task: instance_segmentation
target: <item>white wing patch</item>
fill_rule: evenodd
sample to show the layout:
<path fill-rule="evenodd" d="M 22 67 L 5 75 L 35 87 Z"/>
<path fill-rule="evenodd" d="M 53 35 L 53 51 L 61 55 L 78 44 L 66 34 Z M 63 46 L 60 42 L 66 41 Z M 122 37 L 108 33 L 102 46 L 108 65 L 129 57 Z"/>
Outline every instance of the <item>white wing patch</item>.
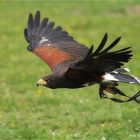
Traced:
<path fill-rule="evenodd" d="M 48 41 L 49 40 L 44 37 L 42 37 L 41 42 L 40 40 L 39 45 L 43 44 L 43 43 Z"/>

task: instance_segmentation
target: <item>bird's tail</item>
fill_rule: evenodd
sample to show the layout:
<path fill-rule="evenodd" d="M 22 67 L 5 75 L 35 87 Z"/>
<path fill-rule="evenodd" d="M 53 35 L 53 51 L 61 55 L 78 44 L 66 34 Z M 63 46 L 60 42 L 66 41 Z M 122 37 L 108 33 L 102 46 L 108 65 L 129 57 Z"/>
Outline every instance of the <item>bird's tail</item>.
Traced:
<path fill-rule="evenodd" d="M 126 74 L 123 73 L 129 72 L 125 69 L 118 69 L 118 70 L 108 73 L 107 73 L 103 76 L 104 80 L 109 81 L 115 81 L 127 83 L 136 84 L 140 84 L 140 80 L 132 75 Z"/>

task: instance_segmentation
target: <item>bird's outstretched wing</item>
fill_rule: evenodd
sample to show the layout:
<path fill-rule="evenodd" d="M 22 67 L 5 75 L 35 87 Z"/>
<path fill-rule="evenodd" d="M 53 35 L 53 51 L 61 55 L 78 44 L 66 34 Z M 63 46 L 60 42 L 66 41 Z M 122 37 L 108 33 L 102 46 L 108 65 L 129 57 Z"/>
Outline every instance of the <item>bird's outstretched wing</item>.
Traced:
<path fill-rule="evenodd" d="M 71 64 L 65 74 L 65 76 L 69 77 L 70 78 L 72 73 L 72 76 L 73 78 L 75 73 L 75 78 L 78 71 L 79 70 L 81 74 L 81 71 L 87 71 L 89 73 L 93 73 L 98 75 L 103 74 L 106 72 L 109 72 L 121 67 L 126 62 L 128 62 L 132 55 L 131 52 L 130 47 L 129 47 L 115 51 L 111 51 L 112 48 L 120 41 L 121 37 L 119 37 L 114 41 L 107 47 L 104 49 L 103 49 L 107 41 L 108 36 L 105 34 L 98 48 L 93 52 L 93 46 L 91 47 L 86 56 L 83 60 L 75 62 L 76 63 Z"/>
<path fill-rule="evenodd" d="M 41 22 L 40 19 L 40 13 L 38 10 L 33 18 L 33 14 L 29 14 L 27 25 L 27 28 L 25 28 L 24 33 L 25 38 L 29 45 L 28 48 L 28 50 L 33 52 L 34 53 L 47 63 L 53 71 L 57 65 L 69 60 L 78 60 L 83 59 L 89 50 L 88 48 L 74 40 L 65 30 L 64 32 L 60 26 L 58 26 L 54 28 L 54 22 L 49 22 L 48 18 L 44 18 Z"/>

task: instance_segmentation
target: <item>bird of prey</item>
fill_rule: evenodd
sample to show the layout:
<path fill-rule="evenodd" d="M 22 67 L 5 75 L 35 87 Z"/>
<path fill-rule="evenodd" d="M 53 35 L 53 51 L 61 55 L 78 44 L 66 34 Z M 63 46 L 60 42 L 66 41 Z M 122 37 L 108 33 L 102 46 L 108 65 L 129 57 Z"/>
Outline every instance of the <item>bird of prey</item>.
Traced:
<path fill-rule="evenodd" d="M 140 84 L 140 81 L 136 78 L 128 73 L 128 69 L 121 67 L 132 58 L 132 52 L 130 47 L 125 48 L 115 51 L 111 50 L 117 45 L 121 38 L 121 37 L 116 38 L 109 46 L 105 47 L 108 37 L 107 33 L 105 33 L 104 37 L 99 45 L 95 51 L 93 45 L 89 48 L 84 45 L 79 43 L 71 36 L 67 32 L 62 30 L 61 26 L 54 27 L 54 22 L 50 22 L 47 18 L 40 20 L 40 11 L 37 11 L 35 15 L 29 14 L 28 20 L 27 22 L 27 26 L 24 30 L 24 35 L 25 39 L 29 45 L 28 45 L 27 49 L 42 59 L 52 70 L 52 74 L 43 77 L 37 82 L 37 86 L 45 86 L 53 89 L 58 88 L 79 88 L 95 84 L 99 84 L 99 94 L 101 98 L 110 99 L 116 102 L 127 102 L 133 100 L 140 104 L 140 102 L 137 98 L 140 94 L 140 92 L 131 97 L 128 96 L 121 91 L 117 87 L 120 82 L 128 83 L 133 84 Z M 123 100 L 115 98 L 111 98 L 106 95 L 104 91 L 106 91 L 112 94 L 118 94 L 124 96 L 128 98 L 127 100 Z"/>

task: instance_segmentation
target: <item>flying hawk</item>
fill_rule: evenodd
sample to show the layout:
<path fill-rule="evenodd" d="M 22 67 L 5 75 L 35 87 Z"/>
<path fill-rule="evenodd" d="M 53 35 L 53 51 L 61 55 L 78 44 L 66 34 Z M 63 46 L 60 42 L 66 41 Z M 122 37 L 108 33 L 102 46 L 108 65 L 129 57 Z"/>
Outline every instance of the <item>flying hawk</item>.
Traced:
<path fill-rule="evenodd" d="M 128 74 L 128 69 L 121 67 L 132 58 L 132 52 L 130 47 L 125 48 L 115 51 L 111 50 L 117 45 L 121 38 L 120 36 L 112 42 L 109 46 L 105 47 L 108 37 L 107 33 L 105 33 L 104 37 L 99 45 L 95 51 L 93 45 L 89 48 L 84 45 L 79 43 L 71 36 L 67 32 L 62 30 L 61 26 L 54 27 L 54 22 L 50 22 L 47 18 L 40 20 L 40 11 L 37 11 L 34 17 L 30 13 L 27 22 L 27 26 L 24 31 L 24 36 L 26 40 L 29 45 L 28 45 L 27 49 L 42 59 L 46 63 L 48 64 L 52 71 L 52 74 L 43 77 L 37 82 L 37 86 L 45 86 L 53 89 L 58 88 L 79 88 L 95 84 L 99 84 L 100 87 L 99 90 L 100 97 L 103 98 L 110 99 L 117 102 L 127 102 L 133 100 L 140 103 L 140 101 L 136 98 L 140 95 L 140 91 L 135 95 L 131 97 L 128 96 L 122 92 L 117 88 L 119 82 L 134 84 L 140 84 L 140 82 L 137 78 L 133 76 Z M 123 100 L 115 98 L 110 98 L 103 92 L 106 91 L 112 94 L 119 94 L 123 96 L 128 97 L 128 100 Z"/>

